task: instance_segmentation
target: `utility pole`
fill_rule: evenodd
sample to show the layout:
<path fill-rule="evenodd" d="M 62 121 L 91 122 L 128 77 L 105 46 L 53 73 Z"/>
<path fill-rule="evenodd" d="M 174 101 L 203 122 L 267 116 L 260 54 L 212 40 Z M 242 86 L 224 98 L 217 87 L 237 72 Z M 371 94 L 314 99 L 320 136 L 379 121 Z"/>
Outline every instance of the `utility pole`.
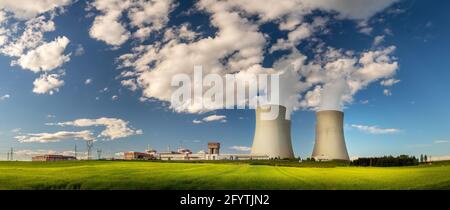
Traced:
<path fill-rule="evenodd" d="M 87 153 L 88 151 L 87 158 L 89 160 L 91 160 L 91 154 L 93 146 L 93 140 L 88 140 L 87 142 L 86 140 L 87 146 Z"/>

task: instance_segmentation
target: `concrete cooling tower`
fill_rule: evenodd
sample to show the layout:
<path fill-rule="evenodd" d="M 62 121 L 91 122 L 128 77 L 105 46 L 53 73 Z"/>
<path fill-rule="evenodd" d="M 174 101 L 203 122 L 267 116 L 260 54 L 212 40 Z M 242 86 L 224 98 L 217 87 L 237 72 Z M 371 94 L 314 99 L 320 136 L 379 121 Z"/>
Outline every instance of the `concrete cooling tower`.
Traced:
<path fill-rule="evenodd" d="M 316 136 L 314 148 L 313 152 L 312 157 L 317 160 L 349 160 L 344 137 L 343 127 L 343 123 L 344 113 L 340 111 L 328 110 L 324 111 L 320 111 L 316 113 L 317 118 L 316 127 Z"/>
<path fill-rule="evenodd" d="M 266 155 L 272 158 L 294 158 L 291 140 L 291 121 L 286 119 L 286 108 L 282 106 L 272 105 L 268 106 L 258 107 L 256 110 L 256 125 L 255 132 L 252 149 L 251 153 L 255 155 Z M 261 116 L 265 113 L 267 114 L 272 108 L 279 108 L 278 114 L 276 118 L 271 120 L 267 120 Z"/>

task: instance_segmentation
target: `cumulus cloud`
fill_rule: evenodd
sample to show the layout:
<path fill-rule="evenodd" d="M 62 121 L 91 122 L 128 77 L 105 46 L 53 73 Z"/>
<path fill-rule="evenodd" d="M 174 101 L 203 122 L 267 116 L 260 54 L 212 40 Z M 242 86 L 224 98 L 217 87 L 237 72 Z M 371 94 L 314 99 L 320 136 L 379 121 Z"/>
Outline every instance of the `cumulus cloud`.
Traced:
<path fill-rule="evenodd" d="M 61 66 L 70 60 L 70 54 L 63 54 L 70 41 L 66 36 L 57 37 L 54 41 L 47 42 L 44 38 L 44 33 L 55 31 L 56 28 L 53 20 L 57 15 L 63 11 L 64 7 L 69 5 L 74 1 L 70 0 L 47 0 L 43 1 L 25 0 L 2 0 L 0 3 L 0 54 L 14 58 L 10 65 L 16 65 L 36 73 L 46 72 L 34 81 L 35 87 L 33 91 L 39 94 L 50 92 L 53 93 L 52 89 L 56 89 L 63 84 L 62 80 L 55 81 L 56 75 L 47 75 L 47 73 Z M 9 27 L 2 27 L 3 22 L 7 22 Z"/>
<path fill-rule="evenodd" d="M 56 92 L 58 92 L 60 87 L 64 86 L 64 81 L 60 79 L 60 75 L 56 74 L 43 74 L 33 82 L 34 87 L 33 92 L 37 94 L 48 94 L 52 95 Z"/>
<path fill-rule="evenodd" d="M 33 142 L 39 143 L 60 142 L 61 140 L 68 139 L 77 139 L 90 140 L 94 140 L 95 138 L 91 132 L 86 130 L 86 131 L 73 132 L 69 131 L 61 131 L 54 133 L 44 133 L 30 134 L 13 137 L 16 139 L 20 142 L 23 143 L 35 143 Z"/>
<path fill-rule="evenodd" d="M 0 101 L 2 101 L 10 98 L 11 96 L 8 94 L 4 94 L 6 95 L 0 96 Z"/>
<path fill-rule="evenodd" d="M 251 151 L 251 147 L 241 146 L 232 146 L 228 148 L 231 150 L 233 150 L 242 152 L 246 152 Z"/>
<path fill-rule="evenodd" d="M 126 80 L 122 80 L 121 82 L 122 86 L 127 87 L 129 90 L 134 91 L 138 90 L 138 86 L 136 80 L 134 79 L 128 79 Z"/>
<path fill-rule="evenodd" d="M 350 126 L 353 128 L 355 128 L 363 132 L 373 134 L 391 134 L 400 132 L 400 129 L 392 128 L 380 128 L 376 126 L 373 126 L 361 125 L 354 124 Z"/>
<path fill-rule="evenodd" d="M 43 71 L 45 72 L 50 71 L 59 67 L 66 62 L 70 61 L 70 54 L 64 55 L 65 48 L 66 48 L 70 41 L 66 36 L 56 38 L 53 42 L 46 43 L 40 46 L 35 49 L 29 51 L 25 54 L 21 55 L 17 61 L 12 62 L 12 65 L 19 65 L 24 69 L 28 69 L 36 73 Z"/>
<path fill-rule="evenodd" d="M 14 14 L 14 17 L 20 19 L 29 19 L 35 17 L 36 15 L 55 10 L 62 7 L 69 5 L 74 1 L 70 0 L 42 0 L 38 1 L 32 0 L 2 0 L 0 3 L 0 9 L 3 9 Z"/>
<path fill-rule="evenodd" d="M 12 33 L 16 30 L 20 30 L 18 28 L 13 31 L 9 30 L 7 32 L 8 36 L 8 41 L 0 50 L 2 54 L 12 57 L 19 57 L 23 54 L 28 50 L 31 50 L 45 43 L 44 36 L 45 32 L 50 32 L 55 30 L 55 24 L 53 20 L 46 17 L 43 15 L 26 21 L 22 33 Z"/>
<path fill-rule="evenodd" d="M 147 37 L 154 31 L 161 29 L 168 22 L 168 15 L 173 6 L 173 2 L 170 0 L 154 0 L 146 1 L 140 0 L 136 1 L 126 0 L 96 0 L 90 4 L 93 9 L 100 11 L 100 15 L 96 16 L 91 28 L 90 29 L 90 36 L 98 40 L 100 40 L 110 45 L 119 46 L 126 42 L 132 35 L 130 31 L 128 31 L 127 26 L 136 29 L 134 36 L 142 39 Z M 121 21 L 121 19 L 124 13 L 126 13 L 130 23 L 128 24 Z"/>
<path fill-rule="evenodd" d="M 210 0 L 201 0 L 197 2 L 194 9 L 209 14 L 211 24 L 217 31 L 211 36 L 202 36 L 197 29 L 185 24 L 165 28 L 167 17 L 174 5 L 160 4 L 163 11 L 153 18 L 145 18 L 152 7 L 138 5 L 125 1 L 117 6 L 114 0 L 110 5 L 101 0 L 97 0 L 92 6 L 101 12 L 92 25 L 101 24 L 98 20 L 107 16 L 121 29 L 114 34 L 106 34 L 112 39 L 92 36 L 116 47 L 130 39 L 145 40 L 151 32 L 158 33 L 162 38 L 147 44 L 137 44 L 131 52 L 118 57 L 119 67 L 126 69 L 127 78 L 121 85 L 134 89 L 142 89 L 143 94 L 142 98 L 170 101 L 176 87 L 171 86 L 171 78 L 177 74 L 184 74 L 192 77 L 195 65 L 203 65 L 203 74 L 214 73 L 223 76 L 228 73 L 232 73 L 241 81 L 246 78 L 263 73 L 279 74 L 282 94 L 280 104 L 288 107 L 288 110 L 305 109 L 319 110 L 326 109 L 342 110 L 345 105 L 352 103 L 354 95 L 376 81 L 391 79 L 399 67 L 394 55 L 396 47 L 392 46 L 357 52 L 329 47 L 316 36 L 328 32 L 327 25 L 330 19 L 348 19 L 356 21 L 360 29 L 370 29 L 369 20 L 375 15 L 392 5 L 398 0 L 388 0 L 372 1 L 368 0 L 324 1 L 320 0 L 316 1 L 298 0 L 289 1 L 267 0 L 262 5 L 260 0 L 241 1 L 237 0 L 218 1 Z M 208 104 L 208 108 L 196 104 L 194 100 L 176 107 L 170 107 L 178 112 L 202 113 L 206 111 L 223 108 L 222 104 Z M 259 27 L 268 22 L 275 23 L 279 30 L 287 33 L 287 37 L 279 39 L 271 45 L 269 35 L 262 33 Z M 318 45 L 312 57 L 308 57 L 297 48 L 302 42 L 313 39 L 318 40 Z M 264 58 L 277 50 L 286 50 L 290 53 L 275 61 L 272 67 L 263 67 Z M 329 18 L 320 17 L 305 18 L 318 10 L 334 14 Z M 124 14 L 130 19 L 129 23 L 120 21 Z M 159 30 L 151 30 L 156 25 Z M 155 5 L 157 1 L 148 1 Z M 129 68 L 135 72 L 131 74 Z"/>
<path fill-rule="evenodd" d="M 201 120 L 193 120 L 194 125 L 195 124 L 199 124 L 205 122 L 209 122 L 220 121 L 221 123 L 225 123 L 227 122 L 226 117 L 225 115 L 214 115 L 216 114 L 205 117 Z"/>
<path fill-rule="evenodd" d="M 106 128 L 97 136 L 100 137 L 104 137 L 112 140 L 120 138 L 123 138 L 135 135 L 139 135 L 143 134 L 143 131 L 139 129 L 134 129 L 129 126 L 129 122 L 125 121 L 121 119 L 113 118 L 99 118 L 97 119 L 78 119 L 73 121 L 57 123 L 55 124 L 49 124 L 52 125 L 66 126 L 83 127 L 96 127 L 101 126 Z"/>

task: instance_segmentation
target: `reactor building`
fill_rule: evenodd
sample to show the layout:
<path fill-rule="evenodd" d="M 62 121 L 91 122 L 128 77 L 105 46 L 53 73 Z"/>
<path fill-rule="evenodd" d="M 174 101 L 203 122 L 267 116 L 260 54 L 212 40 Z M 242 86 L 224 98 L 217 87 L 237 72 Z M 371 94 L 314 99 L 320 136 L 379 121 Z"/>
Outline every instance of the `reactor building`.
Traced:
<path fill-rule="evenodd" d="M 312 157 L 317 160 L 350 160 L 348 155 L 344 137 L 343 124 L 344 113 L 340 111 L 330 110 L 325 110 L 323 111 L 318 111 L 316 114 L 317 119 L 316 124 L 316 137 Z"/>
<path fill-rule="evenodd" d="M 266 105 L 257 107 L 256 112 L 256 124 L 254 137 L 252 149 L 250 154 L 257 155 L 266 155 L 270 158 L 294 158 L 294 155 L 291 140 L 291 121 L 286 119 L 286 107 L 277 105 Z M 274 119 L 265 119 L 262 115 L 267 114 L 272 110 L 278 110 L 278 113 Z"/>

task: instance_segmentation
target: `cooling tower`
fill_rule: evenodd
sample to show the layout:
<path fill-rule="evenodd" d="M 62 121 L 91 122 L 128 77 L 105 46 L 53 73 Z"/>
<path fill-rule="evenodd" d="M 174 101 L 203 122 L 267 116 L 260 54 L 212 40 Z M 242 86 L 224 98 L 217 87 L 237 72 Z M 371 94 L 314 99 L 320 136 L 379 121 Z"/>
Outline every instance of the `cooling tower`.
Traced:
<path fill-rule="evenodd" d="M 344 137 L 343 126 L 343 121 L 344 113 L 340 111 L 328 110 L 324 111 L 320 111 L 316 113 L 317 118 L 316 127 L 316 137 L 315 144 L 313 152 L 312 157 L 317 160 L 349 160 Z"/>
<path fill-rule="evenodd" d="M 266 155 L 272 158 L 294 158 L 294 155 L 291 142 L 291 121 L 286 119 L 286 108 L 282 106 L 271 105 L 269 106 L 258 107 L 256 110 L 256 125 L 255 132 L 252 149 L 251 153 L 255 155 Z M 278 115 L 273 119 L 268 120 L 261 115 L 266 114 L 272 109 L 276 110 L 278 107 Z"/>

